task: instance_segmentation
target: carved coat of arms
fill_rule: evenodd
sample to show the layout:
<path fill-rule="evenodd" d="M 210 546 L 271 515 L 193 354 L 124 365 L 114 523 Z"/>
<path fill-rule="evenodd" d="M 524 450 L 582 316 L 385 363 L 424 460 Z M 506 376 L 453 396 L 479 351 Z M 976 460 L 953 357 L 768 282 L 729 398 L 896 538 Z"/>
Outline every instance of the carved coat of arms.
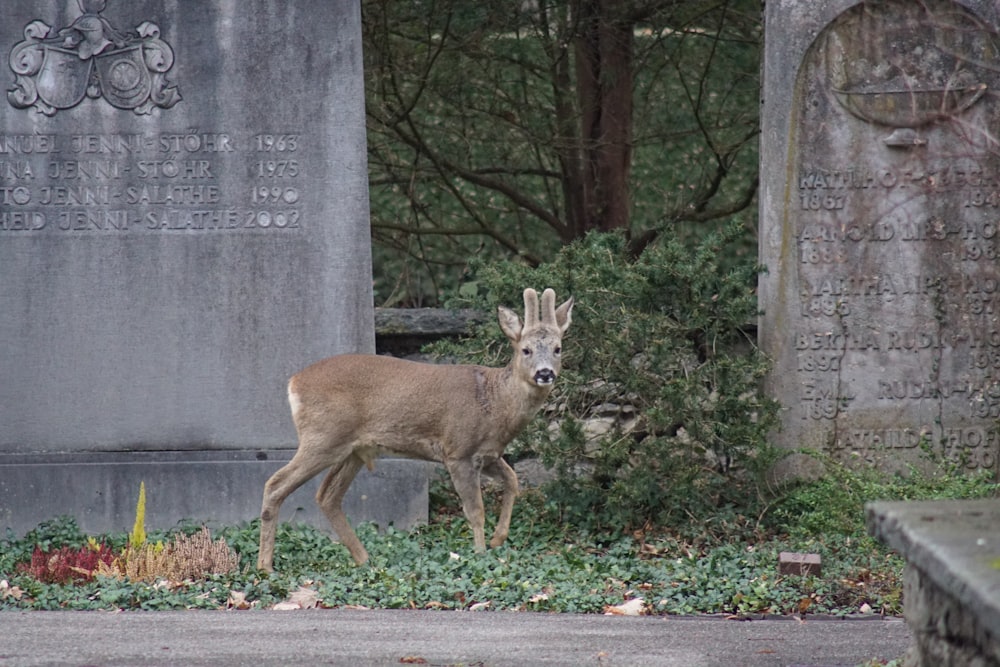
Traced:
<path fill-rule="evenodd" d="M 173 49 L 160 38 L 159 26 L 146 20 L 130 32 L 119 31 L 102 15 L 107 0 L 77 0 L 82 13 L 71 25 L 57 30 L 40 20 L 31 21 L 24 29 L 25 40 L 13 46 L 9 59 L 10 68 L 16 75 L 15 88 L 8 90 L 8 101 L 16 108 L 34 107 L 50 117 L 59 110 L 74 107 L 86 97 L 103 98 L 114 107 L 133 111 L 138 114 L 149 114 L 153 107 L 170 108 L 181 99 L 178 89 L 166 77 L 174 62 Z"/>

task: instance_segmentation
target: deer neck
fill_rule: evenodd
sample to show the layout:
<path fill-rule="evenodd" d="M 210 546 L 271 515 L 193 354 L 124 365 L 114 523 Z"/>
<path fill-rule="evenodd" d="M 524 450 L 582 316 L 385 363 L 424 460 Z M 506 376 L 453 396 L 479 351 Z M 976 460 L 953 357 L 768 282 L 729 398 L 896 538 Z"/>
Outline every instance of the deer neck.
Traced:
<path fill-rule="evenodd" d="M 541 387 L 520 379 L 511 363 L 502 368 L 482 368 L 477 375 L 477 398 L 484 409 L 508 424 L 511 430 L 515 433 L 521 430 L 543 405 L 551 390 L 551 386 Z"/>

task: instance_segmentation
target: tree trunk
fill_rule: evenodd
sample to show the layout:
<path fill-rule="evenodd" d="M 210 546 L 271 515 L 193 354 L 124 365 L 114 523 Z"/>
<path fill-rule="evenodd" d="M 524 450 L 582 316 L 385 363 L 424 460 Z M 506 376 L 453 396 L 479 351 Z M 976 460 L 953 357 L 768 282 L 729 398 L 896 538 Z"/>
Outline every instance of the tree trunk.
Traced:
<path fill-rule="evenodd" d="M 621 18 L 617 0 L 580 0 L 576 5 L 576 22 L 578 33 L 575 45 L 578 95 L 581 117 L 581 136 L 584 172 L 582 176 L 584 216 L 584 229 L 577 230 L 578 234 L 593 229 L 604 231 L 629 228 L 630 218 L 628 184 L 631 166 L 633 26 L 631 22 Z"/>

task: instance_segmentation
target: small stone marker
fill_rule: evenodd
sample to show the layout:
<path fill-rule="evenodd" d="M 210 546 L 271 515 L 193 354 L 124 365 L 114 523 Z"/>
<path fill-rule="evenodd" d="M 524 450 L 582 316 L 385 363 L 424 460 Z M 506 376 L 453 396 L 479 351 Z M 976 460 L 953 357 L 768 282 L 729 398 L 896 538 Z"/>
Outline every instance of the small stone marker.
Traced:
<path fill-rule="evenodd" d="M 785 575 L 821 576 L 822 569 L 821 564 L 821 558 L 819 554 L 813 554 L 789 552 L 783 552 L 779 553 L 778 574 Z"/>
<path fill-rule="evenodd" d="M 968 469 L 997 469 L 1000 449 L 997 420 L 1000 415 L 1000 150 L 996 130 L 1000 109 L 998 5 L 991 0 L 885 0 L 880 2 L 779 0 L 767 2 L 761 153 L 760 261 L 768 268 L 760 282 L 760 346 L 775 362 L 766 389 L 785 407 L 775 442 L 788 449 L 808 448 L 847 462 L 868 462 L 889 470 L 905 470 L 908 464 L 920 465 L 928 448 L 955 460 Z M 810 459 L 786 458 L 791 475 Z"/>

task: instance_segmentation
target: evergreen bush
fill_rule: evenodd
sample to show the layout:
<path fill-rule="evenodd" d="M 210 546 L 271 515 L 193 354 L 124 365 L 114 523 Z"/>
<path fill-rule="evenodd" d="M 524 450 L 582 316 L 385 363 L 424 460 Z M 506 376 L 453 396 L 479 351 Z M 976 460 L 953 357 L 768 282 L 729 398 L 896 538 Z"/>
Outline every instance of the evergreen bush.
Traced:
<path fill-rule="evenodd" d="M 548 498 L 569 518 L 598 529 L 692 525 L 719 518 L 722 505 L 747 507 L 758 494 L 760 475 L 774 459 L 765 437 L 775 423 L 777 407 L 758 387 L 768 363 L 756 347 L 752 328 L 757 316 L 756 277 L 760 269 L 750 260 L 733 259 L 733 252 L 746 233 L 738 222 L 708 236 L 693 249 L 665 236 L 634 259 L 622 234 L 596 233 L 563 248 L 550 262 L 536 268 L 517 263 L 472 262 L 469 280 L 448 305 L 494 309 L 499 304 L 519 306 L 524 287 L 554 287 L 559 299 L 574 295 L 573 324 L 564 343 L 563 372 L 545 412 L 508 451 L 508 457 L 539 456 L 559 477 L 547 489 Z M 465 342 L 436 344 L 434 351 L 468 362 L 502 366 L 511 354 L 490 317 Z M 599 436 L 587 432 L 587 419 L 609 409 L 624 409 L 629 418 Z"/>

